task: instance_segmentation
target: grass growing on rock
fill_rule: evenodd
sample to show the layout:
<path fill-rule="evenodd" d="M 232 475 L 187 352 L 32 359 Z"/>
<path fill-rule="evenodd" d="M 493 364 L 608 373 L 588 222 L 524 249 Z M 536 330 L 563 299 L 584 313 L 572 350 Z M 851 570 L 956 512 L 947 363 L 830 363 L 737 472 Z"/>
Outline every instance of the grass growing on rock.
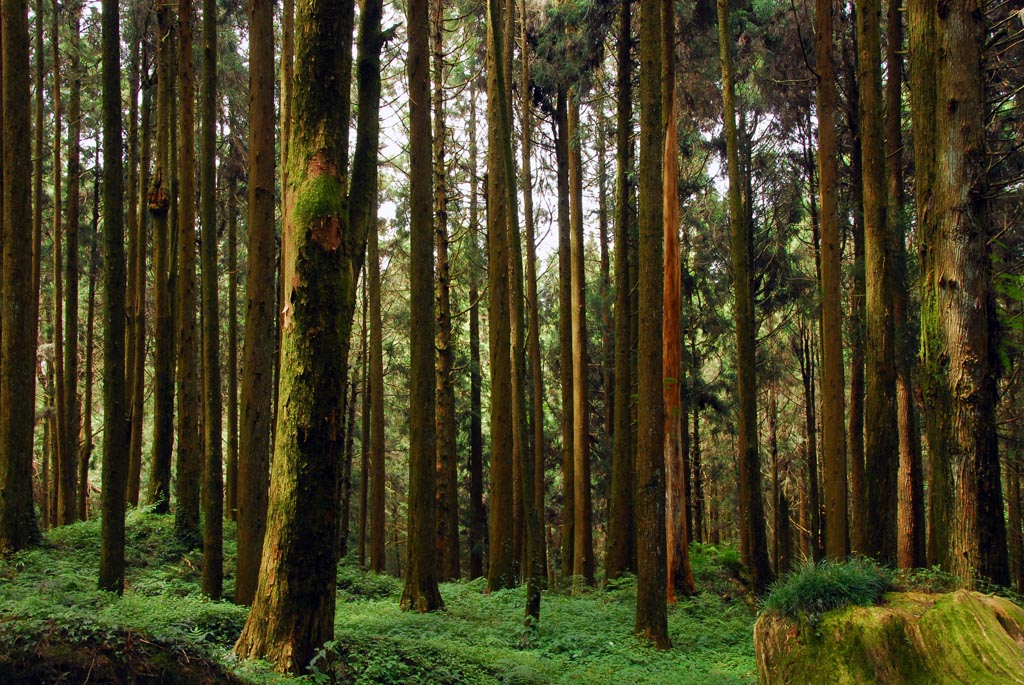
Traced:
<path fill-rule="evenodd" d="M 682 600 L 668 613 L 673 650 L 660 652 L 632 636 L 636 582 L 629 577 L 573 596 L 560 587 L 545 591 L 539 628 L 528 632 L 522 627 L 524 594 L 521 588 L 486 594 L 483 579 L 441 585 L 446 611 L 428 615 L 400 611 L 401 580 L 363 572 L 348 558 L 339 565 L 335 639 L 321 650 L 308 673 L 298 679 L 274 674 L 262 663 L 238 663 L 229 652 L 244 622 L 247 610 L 225 601 L 213 603 L 200 594 L 201 552 L 184 552 L 173 537 L 173 518 L 140 510 L 129 514 L 126 592 L 122 598 L 96 590 L 99 522 L 85 522 L 50 532 L 45 546 L 0 561 L 0 682 L 31 682 L 45 665 L 69 682 L 81 682 L 86 668 L 105 663 L 108 678 L 123 679 L 125 673 L 158 675 L 165 682 L 341 683 L 355 685 L 399 684 L 592 685 L 610 683 L 723 685 L 756 682 L 752 636 L 753 614 L 741 586 L 737 553 L 732 549 L 695 545 L 692 560 L 701 595 Z M 233 592 L 234 527 L 225 529 L 226 593 Z M 17 679 L 34 662 L 35 675 Z"/>
<path fill-rule="evenodd" d="M 763 609 L 768 612 L 795 619 L 806 619 L 813 626 L 824 613 L 847 606 L 870 606 L 878 603 L 893 584 L 893 573 L 871 560 L 859 556 L 840 562 L 826 560 L 816 564 L 812 562 L 804 563 L 791 573 L 775 583 L 763 603 Z"/>

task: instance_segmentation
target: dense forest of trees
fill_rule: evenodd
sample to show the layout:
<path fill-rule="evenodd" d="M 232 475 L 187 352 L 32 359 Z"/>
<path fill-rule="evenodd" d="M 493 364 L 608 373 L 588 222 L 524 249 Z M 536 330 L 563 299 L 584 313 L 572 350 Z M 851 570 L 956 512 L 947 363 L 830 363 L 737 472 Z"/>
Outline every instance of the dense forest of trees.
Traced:
<path fill-rule="evenodd" d="M 692 544 L 737 544 L 750 592 L 760 594 L 798 562 L 863 555 L 896 568 L 941 567 L 969 587 L 981 581 L 1024 589 L 1024 211 L 1024 4 L 1018 0 L 686 0 L 535 2 L 531 0 L 360 0 L 155 2 L 2 0 L 0 403 L 0 555 L 38 545 L 49 528 L 102 516 L 101 588 L 124 591 L 126 508 L 143 506 L 174 517 L 177 541 L 202 553 L 202 592 L 252 607 L 234 652 L 300 672 L 334 631 L 336 567 L 349 554 L 365 569 L 404 577 L 403 610 L 443 609 L 442 580 L 486 577 L 487 592 L 524 585 L 526 626 L 543 621 L 542 588 L 563 584 L 572 592 L 631 573 L 637 577 L 636 633 L 668 649 L 666 607 L 697 592 L 688 556 Z M 237 567 L 225 569 L 224 522 L 237 526 Z"/>

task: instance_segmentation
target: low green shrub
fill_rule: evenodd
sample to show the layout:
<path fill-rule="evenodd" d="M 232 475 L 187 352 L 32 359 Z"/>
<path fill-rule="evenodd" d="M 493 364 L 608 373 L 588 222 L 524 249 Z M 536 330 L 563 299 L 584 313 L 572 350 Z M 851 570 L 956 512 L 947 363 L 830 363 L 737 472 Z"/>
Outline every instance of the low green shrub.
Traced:
<path fill-rule="evenodd" d="M 844 562 L 824 561 L 817 564 L 805 563 L 795 571 L 776 582 L 763 602 L 763 610 L 796 619 L 806 619 L 814 626 L 823 613 L 846 606 L 869 606 L 878 603 L 886 591 L 892 587 L 892 573 L 871 560 L 857 557 Z"/>

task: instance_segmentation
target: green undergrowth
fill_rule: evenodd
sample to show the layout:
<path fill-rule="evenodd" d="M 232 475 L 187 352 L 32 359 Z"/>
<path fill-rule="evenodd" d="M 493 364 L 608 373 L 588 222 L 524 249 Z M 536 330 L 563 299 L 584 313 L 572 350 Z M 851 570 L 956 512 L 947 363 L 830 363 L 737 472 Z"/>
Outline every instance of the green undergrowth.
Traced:
<path fill-rule="evenodd" d="M 236 662 L 229 651 L 245 620 L 247 609 L 203 598 L 199 590 L 201 553 L 184 551 L 174 540 L 173 518 L 135 510 L 128 519 L 128 573 L 124 598 L 96 590 L 99 522 L 77 524 L 49 533 L 47 545 L 0 561 L 0 678 L 30 661 L 50 659 L 55 651 L 78 649 L 87 664 L 99 657 L 122 669 L 137 662 L 150 675 L 165 662 L 192 667 L 204 664 L 206 681 L 190 671 L 181 682 L 227 682 L 231 677 L 254 683 L 430 684 L 581 685 L 614 683 L 673 684 L 727 684 L 756 682 L 752 637 L 753 613 L 745 595 L 738 554 L 732 548 L 695 545 L 691 561 L 701 594 L 681 599 L 668 613 L 673 650 L 658 651 L 632 636 L 636 585 L 631 576 L 575 595 L 560 587 L 545 591 L 538 628 L 523 628 L 524 591 L 520 588 L 486 594 L 483 579 L 441 585 L 446 610 L 428 615 L 400 611 L 401 580 L 360 571 L 349 558 L 339 565 L 335 639 L 322 648 L 309 673 L 298 679 L 273 674 L 266 664 Z M 226 572 L 234 567 L 234 529 L 225 528 Z M 69 665 L 65 682 L 80 682 Z M 225 578 L 226 594 L 233 590 L 233 577 Z M 54 648 L 48 651 L 33 646 L 44 642 Z"/>
<path fill-rule="evenodd" d="M 828 561 L 804 563 L 795 570 L 775 583 L 763 603 L 764 611 L 796 619 L 807 620 L 813 627 L 818 624 L 823 614 L 836 609 L 848 606 L 870 606 L 879 602 L 887 591 L 893 587 L 893 573 L 869 559 L 855 557 L 843 562 Z"/>

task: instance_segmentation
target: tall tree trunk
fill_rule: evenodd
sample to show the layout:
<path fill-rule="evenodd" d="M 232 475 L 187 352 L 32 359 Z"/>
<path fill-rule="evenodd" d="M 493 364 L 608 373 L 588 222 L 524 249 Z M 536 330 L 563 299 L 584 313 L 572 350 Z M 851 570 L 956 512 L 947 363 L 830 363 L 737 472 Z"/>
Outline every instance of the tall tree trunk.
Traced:
<path fill-rule="evenodd" d="M 195 72 L 193 64 L 193 0 L 178 0 L 179 22 L 178 65 L 179 100 L 177 121 L 179 128 L 178 168 L 179 184 L 177 238 L 178 281 L 177 298 L 177 414 L 178 422 L 177 441 L 175 531 L 179 540 L 189 548 L 200 545 L 200 489 L 202 477 L 202 456 L 200 440 L 200 424 L 201 398 L 198 373 L 198 356 L 196 272 L 195 121 Z"/>
<path fill-rule="evenodd" d="M 268 332 L 274 329 L 276 318 L 274 196 L 274 138 L 273 3 L 268 0 L 249 0 L 250 57 L 248 191 L 248 247 L 246 289 L 246 324 L 243 347 L 237 493 L 237 560 L 235 602 L 250 605 L 255 597 L 267 517 L 272 410 L 271 406 L 275 340 Z"/>
<path fill-rule="evenodd" d="M 844 412 L 844 390 L 841 327 L 840 284 L 840 243 L 837 202 L 838 182 L 836 130 L 837 105 L 836 82 L 832 52 L 833 38 L 833 8 L 831 0 L 816 0 L 815 33 L 815 56 L 817 80 L 818 152 L 821 203 L 820 222 L 821 244 L 822 338 L 823 434 L 822 441 L 825 500 L 825 554 L 832 560 L 843 560 L 848 554 L 846 451 L 843 426 Z"/>
<path fill-rule="evenodd" d="M 635 536 L 633 522 L 633 478 L 631 396 L 632 392 L 630 316 L 630 289 L 631 279 L 629 259 L 630 192 L 629 175 L 631 164 L 632 95 L 631 24 L 630 2 L 623 0 L 620 4 L 617 43 L 616 181 L 614 239 L 615 274 L 614 335 L 614 361 L 615 405 L 611 482 L 609 498 L 609 519 L 606 558 L 606 575 L 609 580 L 617 578 L 627 571 L 635 571 Z"/>
<path fill-rule="evenodd" d="M 487 211 L 489 343 L 492 379 L 490 417 L 491 432 L 490 517 L 488 588 L 494 590 L 509 587 L 515 583 L 513 539 L 514 516 L 513 481 L 513 440 L 515 425 L 509 421 L 513 406 L 510 292 L 510 261 L 508 233 L 513 211 L 508 202 L 513 195 L 514 181 L 512 172 L 510 124 L 507 99 L 502 18 L 505 10 L 503 0 L 487 0 L 487 86 L 488 154 Z"/>
<path fill-rule="evenodd" d="M 220 599 L 223 582 L 223 509 L 222 398 L 221 388 L 219 295 L 218 290 L 216 191 L 215 171 L 217 100 L 217 0 L 203 0 L 202 55 L 200 166 L 200 216 L 202 227 L 202 345 L 203 415 L 202 427 L 204 466 L 203 489 L 204 528 L 203 533 L 203 564 L 202 585 L 204 594 L 214 599 Z"/>
<path fill-rule="evenodd" d="M 570 199 L 569 164 L 568 99 L 565 88 L 558 88 L 555 118 L 555 146 L 558 207 L 559 319 L 559 357 L 560 361 L 563 507 L 562 518 L 562 554 L 561 571 L 564 578 L 573 574 L 574 544 L 574 480 L 573 469 L 574 447 L 572 339 L 571 311 L 572 307 Z"/>
<path fill-rule="evenodd" d="M 3 185 L 2 341 L 0 345 L 0 490 L 5 494 L 0 500 L 0 549 L 15 551 L 30 546 L 40 539 L 35 516 L 32 487 L 32 454 L 35 395 L 35 367 L 37 324 L 32 278 L 24 278 L 23 268 L 32 261 L 30 184 L 12 183 L 9 178 Z M 7 169 L 31 169 L 29 34 L 27 19 L 27 0 L 3 0 L 2 7 L 2 59 L 4 66 L 2 86 L 3 117 L 3 167 Z"/>
<path fill-rule="evenodd" d="M 572 401 L 573 431 L 573 576 L 591 586 L 594 582 L 593 534 L 590 473 L 590 417 L 588 379 L 589 357 L 587 341 L 582 192 L 583 174 L 579 120 L 581 95 L 575 87 L 569 95 L 568 112 L 570 212 L 570 251 L 573 397 Z"/>
<path fill-rule="evenodd" d="M 369 508 L 368 498 L 369 490 L 370 468 L 371 383 L 370 376 L 369 319 L 367 291 L 367 281 L 375 260 L 372 253 L 374 236 L 371 232 L 368 236 L 368 249 L 367 262 L 362 281 L 362 305 L 363 395 L 360 420 L 361 424 L 361 448 L 359 510 L 359 528 L 357 538 L 357 559 L 359 567 L 366 569 L 366 556 L 367 524 Z"/>
<path fill-rule="evenodd" d="M 665 105 L 663 123 L 665 130 L 663 196 L 664 213 L 663 310 L 663 392 L 665 412 L 666 516 L 668 573 L 667 582 L 667 600 L 674 605 L 676 590 L 685 595 L 695 595 L 696 589 L 689 563 L 687 519 L 687 484 L 688 447 L 685 430 L 688 423 L 682 404 L 683 371 L 682 367 L 681 300 L 681 269 L 679 205 L 678 189 L 679 171 L 678 119 L 676 106 L 675 31 L 674 4 L 666 0 L 663 5 L 662 77 L 663 99 Z"/>
<path fill-rule="evenodd" d="M 1009 582 L 1005 526 L 995 425 L 996 383 L 995 339 L 988 229 L 989 221 L 983 50 L 986 33 L 983 14 L 974 0 L 955 0 L 938 8 L 909 3 L 912 80 L 923 88 L 914 91 L 914 119 L 929 117 L 935 123 L 930 132 L 921 126 L 922 145 L 934 140 L 934 149 L 926 151 L 914 143 L 922 178 L 918 182 L 922 274 L 921 333 L 922 356 L 921 380 L 933 476 L 933 525 L 938 563 L 971 585 L 978 576 L 1002 585 Z M 920 73 L 928 68 L 934 76 L 934 91 L 927 82 L 932 76 Z"/>
<path fill-rule="evenodd" d="M 171 284 L 170 223 L 169 210 L 172 204 L 172 172 L 170 162 L 171 109 L 173 96 L 172 51 L 170 3 L 163 2 L 156 5 L 157 27 L 157 87 L 156 160 L 155 171 L 147 202 L 153 220 L 154 322 L 154 390 L 152 463 L 149 486 L 148 499 L 158 514 L 169 512 L 173 438 L 174 358 L 173 303 Z M 243 548 L 240 530 L 239 553 L 241 557 Z M 250 238 L 250 254 L 254 247 Z M 250 175 L 250 184 L 256 180 Z M 251 274 L 255 280 L 260 274 Z"/>
<path fill-rule="evenodd" d="M 885 96 L 887 219 L 893 251 L 893 319 L 897 376 L 896 382 L 899 440 L 899 458 L 897 532 L 897 563 L 902 568 L 923 567 L 926 563 L 924 502 L 920 434 L 914 397 L 912 334 L 908 320 L 907 261 L 905 238 L 907 219 L 904 194 L 902 121 L 903 43 L 903 20 L 899 0 L 890 0 L 887 4 L 887 35 L 885 60 L 888 68 Z"/>
<path fill-rule="evenodd" d="M 639 249 L 637 278 L 639 295 L 638 320 L 638 441 L 636 461 L 635 519 L 636 529 L 645 533 L 637 536 L 637 600 L 634 631 L 662 649 L 670 648 L 667 626 L 666 592 L 664 423 L 661 312 L 663 293 L 663 210 L 662 197 L 663 131 L 661 79 L 662 4 L 660 0 L 641 0 L 640 57 Z"/>
<path fill-rule="evenodd" d="M 102 467 L 102 542 L 99 567 L 99 588 L 122 593 L 124 584 L 125 500 L 130 432 L 125 391 L 126 269 L 123 227 L 122 120 L 119 17 L 117 0 L 103 0 L 101 5 L 103 130 L 102 137 L 104 168 L 103 202 L 104 210 L 104 402 L 104 443 Z"/>
<path fill-rule="evenodd" d="M 799 333 L 800 337 L 798 354 L 799 358 L 804 397 L 804 417 L 805 459 L 807 474 L 807 488 L 805 496 L 807 502 L 810 557 L 815 561 L 820 560 L 823 554 L 821 522 L 821 509 L 817 451 L 817 436 L 815 412 L 816 408 L 814 380 L 814 366 L 815 356 L 812 344 L 812 334 L 807 323 L 802 323 Z"/>
<path fill-rule="evenodd" d="M 543 528 L 545 508 L 545 470 L 544 395 L 541 349 L 539 335 L 540 322 L 537 286 L 536 247 L 533 201 L 533 180 L 531 167 L 532 143 L 532 99 L 530 95 L 530 61 L 527 30 L 527 8 L 524 1 L 521 10 L 522 47 L 520 92 L 521 96 L 522 173 L 526 256 L 526 294 L 529 317 L 528 327 L 529 363 L 531 373 L 532 429 L 532 488 L 533 500 L 526 505 L 534 510 L 527 512 L 527 573 L 534 577 L 534 582 L 538 584 L 547 576 L 548 560 Z M 536 516 L 536 522 L 530 517 Z"/>
<path fill-rule="evenodd" d="M 402 608 L 426 612 L 444 608 L 437 582 L 435 525 L 436 439 L 435 432 L 434 315 L 432 294 L 434 287 L 433 258 L 432 183 L 431 168 L 432 154 L 430 117 L 429 0 L 410 0 L 407 11 L 409 38 L 407 69 L 409 93 L 410 199 L 410 365 L 408 537 L 405 585 L 401 602 Z"/>
<path fill-rule="evenodd" d="M 147 245 L 145 197 L 149 186 L 151 88 L 141 84 L 141 71 L 148 55 L 138 44 L 133 50 L 129 69 L 132 82 L 128 122 L 129 162 L 128 188 L 129 206 L 128 220 L 129 243 L 129 281 L 128 304 L 130 313 L 129 330 L 127 377 L 130 424 L 129 470 L 126 497 L 127 504 L 138 506 L 140 499 L 144 411 L 146 311 L 146 251 Z M 137 91 L 142 88 L 141 137 L 141 156 L 139 150 L 140 127 L 137 102 Z M 136 31 L 142 31 L 138 25 L 142 19 L 136 15 L 134 20 Z M 148 46 L 139 35 L 138 42 Z"/>
<path fill-rule="evenodd" d="M 865 447 L 866 507 L 870 515 L 865 517 L 865 552 L 890 565 L 896 563 L 897 479 L 899 467 L 899 435 L 897 425 L 896 375 L 893 329 L 893 242 L 886 214 L 885 140 L 883 133 L 883 108 L 880 58 L 881 0 L 860 0 L 857 4 L 858 72 L 862 129 L 866 286 L 866 368 Z"/>
<path fill-rule="evenodd" d="M 346 422 L 344 455 L 342 464 L 341 475 L 339 538 L 339 559 L 345 558 L 349 552 L 349 536 L 351 524 L 352 463 L 354 455 L 354 448 L 356 404 L 361 381 L 358 374 L 350 371 L 349 392 L 346 408 L 347 415 Z M 365 346 L 360 353 L 365 356 Z M 360 356 L 359 366 L 361 370 L 362 364 Z"/>
<path fill-rule="evenodd" d="M 355 231 L 343 204 L 341 171 L 349 162 L 339 154 L 349 126 L 342 109 L 341 92 L 349 88 L 350 75 L 339 68 L 339 54 L 351 50 L 351 1 L 318 0 L 299 6 L 296 21 L 296 52 L 283 241 L 287 309 L 282 312 L 282 345 L 279 405 L 264 551 L 254 603 L 234 651 L 242 658 L 260 657 L 291 673 L 301 670 L 333 632 L 338 519 L 338 490 L 343 416 L 341 412 L 358 274 L 363 258 L 366 234 Z M 352 183 L 364 192 L 374 187 L 372 177 Z M 364 21 L 373 11 L 363 10 Z"/>
<path fill-rule="evenodd" d="M 80 139 L 81 127 L 81 92 L 82 84 L 79 30 L 82 6 L 79 2 L 70 5 L 70 51 L 71 55 L 70 72 L 71 85 L 68 112 L 67 211 L 65 235 L 67 255 L 65 267 L 65 293 L 66 337 L 64 366 L 64 443 L 61 450 L 59 481 L 60 497 L 58 515 L 59 524 L 66 525 L 77 520 L 76 492 L 78 448 L 80 424 L 80 406 L 78 400 L 78 366 L 79 242 L 78 233 L 81 209 L 81 161 Z"/>
<path fill-rule="evenodd" d="M 369 276 L 368 303 L 370 322 L 370 439 L 371 459 L 369 480 L 370 490 L 370 569 L 378 573 L 384 572 L 386 564 L 385 543 L 385 496 L 386 492 L 384 392 L 380 262 L 378 246 L 379 236 L 375 229 L 368 233 L 367 267 Z"/>
<path fill-rule="evenodd" d="M 54 116 L 53 149 L 53 213 L 52 217 L 53 299 L 53 351 L 54 379 L 53 390 L 55 409 L 53 433 L 53 456 L 52 487 L 55 494 L 55 510 L 51 512 L 50 522 L 51 526 L 63 525 L 67 509 L 62 490 L 67 471 L 67 465 L 64 458 L 68 430 L 65 424 L 68 416 L 65 392 L 67 385 L 65 381 L 64 282 L 65 275 L 63 253 L 64 227 L 62 215 L 62 135 L 63 113 L 62 98 L 60 28 L 62 7 L 54 0 L 51 21 L 51 37 L 53 84 L 52 93 Z"/>
<path fill-rule="evenodd" d="M 410 288 L 411 292 L 410 375 L 409 501 L 407 562 L 402 607 L 422 611 L 432 611 L 443 607 L 437 586 L 434 510 L 435 458 L 435 402 L 433 368 L 434 317 L 431 294 L 434 280 L 430 214 L 432 187 L 431 167 L 431 141 L 429 99 L 428 0 L 412 0 L 408 5 L 409 46 L 408 73 L 410 117 Z"/>
<path fill-rule="evenodd" d="M 85 334 L 86 338 L 83 413 L 83 446 L 78 466 L 78 515 L 81 520 L 88 520 L 89 468 L 93 450 L 93 411 L 94 343 L 97 256 L 100 194 L 99 153 L 97 149 L 93 170 L 93 201 L 88 270 L 89 274 L 87 318 Z"/>
<path fill-rule="evenodd" d="M 45 0 L 36 0 L 35 9 L 36 14 L 35 29 L 35 93 L 33 165 L 32 216 L 33 223 L 32 234 L 32 256 L 31 275 L 33 302 L 31 318 L 39 322 L 40 306 L 41 291 L 40 284 L 42 232 L 43 165 L 44 101 L 44 82 L 45 60 L 44 44 Z M 46 437 L 44 435 L 42 464 L 44 479 L 43 496 L 45 501 L 49 480 Z M 48 509 L 45 505 L 42 509 L 43 517 L 42 525 L 45 530 L 49 524 Z M 0 213 L 0 252 L 2 250 L 3 219 Z M 0 98 L 0 126 L 2 126 L 2 98 Z M 2 169 L 0 169 L 0 190 L 2 190 Z M 3 144 L 0 140 L 0 155 L 2 155 Z M 44 422 L 44 433 L 47 429 L 48 422 Z M 0 212 L 4 203 L 0 199 Z M 4 165 L 0 156 L 0 168 Z M 0 64 L 4 60 L 0 54 Z"/>
<path fill-rule="evenodd" d="M 446 4 L 443 0 L 433 0 L 431 25 L 432 29 L 433 106 L 434 226 L 437 259 L 436 304 L 437 329 L 436 390 L 437 401 L 435 427 L 437 446 L 437 541 L 439 577 L 445 580 L 459 579 L 458 471 L 457 466 L 454 381 L 453 377 L 454 357 L 450 292 L 451 282 L 448 251 L 448 194 L 445 149 L 446 134 L 444 91 L 444 11 Z"/>
<path fill-rule="evenodd" d="M 478 242 L 479 225 L 478 214 L 478 192 L 476 124 L 476 90 L 472 88 L 470 97 L 469 144 L 470 183 L 469 234 L 470 239 L 469 262 L 470 334 L 470 448 L 469 464 L 470 486 L 469 577 L 473 579 L 483 575 L 486 555 L 486 541 L 487 521 L 483 501 L 483 448 L 481 391 L 482 383 L 480 350 L 478 274 L 480 256 Z"/>
<path fill-rule="evenodd" d="M 225 507 L 229 520 L 237 521 L 238 449 L 238 337 L 237 302 L 238 289 L 237 226 L 238 207 L 236 168 L 231 168 L 226 171 L 228 175 L 227 200 L 227 230 L 228 254 L 227 258 L 228 280 L 228 297 L 227 394 L 227 438 Z"/>
<path fill-rule="evenodd" d="M 768 558 L 757 439 L 755 337 L 752 251 L 752 238 L 749 224 L 745 221 L 741 195 L 741 184 L 733 89 L 733 70 L 727 0 L 718 0 L 719 34 L 723 80 L 723 100 L 729 175 L 729 198 L 736 319 L 739 418 L 737 450 L 739 464 L 741 537 L 747 542 L 743 554 L 751 574 L 752 587 L 757 594 L 766 590 L 773 580 Z"/>

